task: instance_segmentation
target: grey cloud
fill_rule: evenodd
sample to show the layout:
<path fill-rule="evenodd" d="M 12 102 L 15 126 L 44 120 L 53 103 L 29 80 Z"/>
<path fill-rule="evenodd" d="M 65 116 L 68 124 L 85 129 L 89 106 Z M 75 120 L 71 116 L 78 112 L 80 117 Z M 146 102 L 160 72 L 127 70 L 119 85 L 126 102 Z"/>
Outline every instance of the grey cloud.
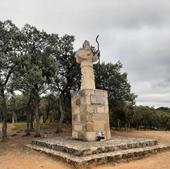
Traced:
<path fill-rule="evenodd" d="M 31 24 L 39 25 L 40 26 L 44 25 L 44 27 L 53 32 L 60 29 L 56 29 L 57 27 L 63 30 L 65 33 L 69 31 L 74 31 L 76 24 L 81 30 L 92 29 L 102 29 L 109 30 L 113 27 L 126 28 L 132 28 L 132 29 L 140 27 L 144 25 L 153 26 L 158 26 L 162 27 L 170 24 L 170 2 L 167 0 L 144 0 L 140 1 L 132 0 L 106 0 L 108 1 L 100 0 L 74 0 L 70 1 L 66 0 L 58 1 L 60 0 L 28 0 L 14 0 L 16 1 L 9 0 L 3 1 L 1 0 L 1 12 L 3 17 L 9 17 L 14 19 L 21 24 L 25 24 L 23 22 L 31 21 Z M 69 29 L 63 26 L 69 25 Z"/>
<path fill-rule="evenodd" d="M 142 103 L 152 105 L 160 105 L 158 101 L 159 99 L 162 104 L 169 106 L 170 99 L 169 95 L 165 95 L 166 93 L 170 93 L 170 85 L 169 81 L 170 77 L 170 50 L 169 46 L 170 38 L 170 28 L 154 28 L 143 26 L 145 27 L 135 30 L 130 30 L 126 29 L 122 30 L 118 29 L 115 29 L 114 32 L 110 33 L 110 46 L 105 46 L 105 49 L 108 49 L 106 60 L 114 61 L 112 59 L 120 59 L 124 66 L 124 70 L 128 72 L 129 76 L 128 76 L 130 83 L 131 81 L 132 89 L 138 96 L 137 103 Z M 157 99 L 156 95 L 161 95 Z M 147 96 L 142 97 L 147 94 Z"/>
<path fill-rule="evenodd" d="M 169 105 L 169 99 L 167 98 L 170 98 L 170 94 L 150 94 L 146 95 L 140 96 L 140 102 L 139 100 L 137 104 L 139 105 L 143 104 L 141 105 L 148 105 L 158 107 L 165 106 Z"/>

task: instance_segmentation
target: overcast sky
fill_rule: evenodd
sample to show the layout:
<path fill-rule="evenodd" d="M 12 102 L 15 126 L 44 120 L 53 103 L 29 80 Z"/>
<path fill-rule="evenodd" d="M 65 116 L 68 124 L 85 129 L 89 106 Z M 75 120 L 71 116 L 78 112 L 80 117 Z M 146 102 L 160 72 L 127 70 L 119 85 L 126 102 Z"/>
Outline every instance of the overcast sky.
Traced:
<path fill-rule="evenodd" d="M 27 23 L 33 25 L 50 33 L 67 34 L 75 35 L 76 39 L 75 44 L 75 48 L 78 49 L 82 44 L 85 39 L 89 40 L 93 45 L 96 45 L 95 40 L 96 35 L 100 33 L 100 48 L 103 61 L 115 63 L 119 60 L 123 63 L 124 69 L 122 70 L 128 72 L 128 79 L 132 87 L 133 92 L 138 95 L 137 102 L 138 106 L 140 104 L 158 107 L 159 106 L 170 106 L 170 0 L 0 0 L 0 20 L 10 19 L 20 28 Z"/>

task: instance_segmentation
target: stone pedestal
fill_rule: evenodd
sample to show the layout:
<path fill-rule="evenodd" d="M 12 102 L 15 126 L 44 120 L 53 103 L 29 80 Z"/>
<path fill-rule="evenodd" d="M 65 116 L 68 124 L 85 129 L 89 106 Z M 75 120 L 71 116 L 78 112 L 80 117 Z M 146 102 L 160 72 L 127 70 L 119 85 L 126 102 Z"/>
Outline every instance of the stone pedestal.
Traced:
<path fill-rule="evenodd" d="M 105 140 L 107 140 L 111 138 L 109 122 L 108 98 L 107 91 L 103 90 L 93 89 L 85 89 L 77 92 L 72 95 L 72 137 L 76 139 L 88 141 L 96 141 L 96 135 L 99 131 L 104 133 Z"/>

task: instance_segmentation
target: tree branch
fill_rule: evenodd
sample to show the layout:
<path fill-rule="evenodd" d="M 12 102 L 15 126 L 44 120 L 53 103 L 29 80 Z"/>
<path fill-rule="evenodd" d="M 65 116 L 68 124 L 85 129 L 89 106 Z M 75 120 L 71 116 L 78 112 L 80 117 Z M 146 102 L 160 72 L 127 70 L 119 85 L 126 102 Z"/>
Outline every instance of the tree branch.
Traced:
<path fill-rule="evenodd" d="M 7 75 L 6 79 L 4 83 L 2 83 L 2 86 L 5 86 L 7 83 L 10 77 L 13 72 L 13 71 L 17 64 L 16 64 L 12 66 Z"/>

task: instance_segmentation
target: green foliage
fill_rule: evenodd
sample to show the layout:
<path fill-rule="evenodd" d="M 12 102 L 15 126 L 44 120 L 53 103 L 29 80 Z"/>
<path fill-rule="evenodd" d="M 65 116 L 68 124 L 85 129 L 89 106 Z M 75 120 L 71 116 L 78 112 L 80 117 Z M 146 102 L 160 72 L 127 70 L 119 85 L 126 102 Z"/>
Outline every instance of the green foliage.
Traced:
<path fill-rule="evenodd" d="M 55 52 L 56 53 L 55 57 L 59 64 L 59 70 L 57 78 L 55 80 L 55 85 L 53 89 L 53 91 L 56 91 L 65 98 L 68 97 L 70 98 L 71 94 L 70 93 L 71 91 L 75 91 L 79 89 L 80 87 L 80 68 L 79 64 L 76 63 L 75 54 L 73 46 L 74 38 L 73 36 L 66 35 L 64 36 L 59 38 L 59 42 L 58 47 Z"/>
<path fill-rule="evenodd" d="M 8 113 L 9 119 L 8 117 L 8 121 L 11 121 L 12 117 L 15 116 L 14 119 L 15 117 L 15 122 L 18 121 L 22 121 L 26 120 L 26 108 L 28 100 L 28 97 L 27 97 L 23 95 L 13 95 L 7 102 Z"/>
<path fill-rule="evenodd" d="M 76 63 L 75 54 L 73 46 L 74 38 L 73 36 L 65 35 L 63 37 L 59 37 L 54 35 L 52 35 L 53 41 L 53 43 L 55 47 L 54 49 L 55 53 L 55 57 L 58 63 L 59 67 L 58 75 L 55 79 L 55 83 L 54 84 L 51 88 L 52 93 L 56 95 L 57 95 L 59 100 L 58 105 L 59 122 L 61 123 L 65 120 L 71 122 L 71 92 L 78 90 L 80 87 L 80 68 L 79 64 Z"/>
<path fill-rule="evenodd" d="M 131 92 L 131 87 L 127 79 L 127 73 L 122 73 L 121 71 L 122 65 L 119 61 L 115 64 L 110 63 L 106 64 L 104 63 L 95 65 L 96 86 L 99 89 L 103 89 L 108 91 L 109 102 L 110 114 L 110 120 L 111 126 L 123 127 L 124 126 L 128 124 L 129 127 L 130 123 L 131 118 L 127 120 L 127 114 L 132 115 L 133 115 L 133 105 L 135 104 L 135 100 L 136 96 L 132 93 Z"/>
<path fill-rule="evenodd" d="M 160 109 L 154 109 L 153 107 L 143 106 L 136 106 L 134 110 L 134 116 L 133 123 L 133 127 L 137 128 L 154 129 L 160 129 L 164 130 L 169 129 L 169 127 L 170 113 L 165 111 L 160 111 Z"/>
<path fill-rule="evenodd" d="M 166 124 L 166 129 L 169 130 L 170 130 L 170 118 L 169 118 Z"/>
<path fill-rule="evenodd" d="M 122 64 L 119 62 L 118 62 L 115 64 L 110 63 L 106 64 L 104 63 L 95 65 L 96 81 L 96 87 L 100 89 L 103 89 L 108 90 L 109 98 L 113 101 L 119 101 L 117 102 L 124 101 L 129 101 L 133 102 L 135 97 L 133 93 L 131 93 L 130 89 L 130 85 L 127 80 L 127 73 L 121 73 Z"/>
<path fill-rule="evenodd" d="M 14 83 L 14 87 L 15 85 L 17 90 L 18 89 L 24 92 L 27 91 L 31 91 L 34 95 L 38 94 L 36 95 L 42 94 L 44 90 L 48 87 L 47 85 L 51 84 L 54 78 L 57 74 L 57 67 L 58 69 L 57 63 L 54 57 L 54 54 L 51 48 L 50 43 L 50 35 L 42 31 L 37 30 L 36 28 L 29 25 L 27 25 L 22 29 L 22 33 L 25 37 L 22 44 L 22 50 L 24 54 L 21 56 L 22 62 L 20 65 L 20 70 L 16 73 Z"/>
<path fill-rule="evenodd" d="M 7 94 L 9 91 L 9 85 L 13 76 L 15 71 L 16 71 L 18 66 L 21 62 L 20 56 L 21 52 L 20 44 L 22 37 L 22 36 L 19 30 L 11 21 L 8 20 L 4 22 L 0 22 L 0 106 L 2 117 L 2 140 L 5 141 L 7 140 L 7 104 L 6 102 L 7 98 Z"/>
<path fill-rule="evenodd" d="M 50 94 L 48 95 L 47 95 L 41 98 L 40 102 L 39 107 L 40 112 L 43 117 L 43 122 L 46 123 L 47 121 L 50 122 L 54 121 L 59 119 L 59 101 L 58 97 L 55 96 L 51 94 Z"/>

